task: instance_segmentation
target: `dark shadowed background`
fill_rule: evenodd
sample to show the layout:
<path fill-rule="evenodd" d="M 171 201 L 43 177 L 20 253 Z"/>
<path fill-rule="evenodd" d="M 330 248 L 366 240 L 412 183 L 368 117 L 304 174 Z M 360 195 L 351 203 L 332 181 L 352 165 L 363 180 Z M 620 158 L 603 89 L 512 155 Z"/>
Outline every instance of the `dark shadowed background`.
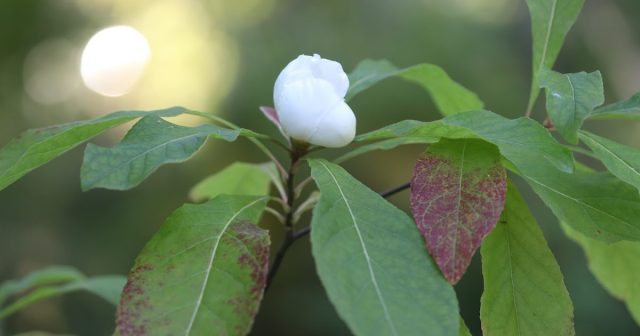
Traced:
<path fill-rule="evenodd" d="M 3 0 L 0 5 L 0 147 L 25 129 L 92 117 L 117 109 L 149 109 L 178 105 L 213 112 L 242 126 L 276 135 L 276 131 L 259 113 L 257 106 L 272 104 L 272 87 L 279 70 L 297 55 L 315 53 L 341 62 L 348 73 L 363 58 L 385 58 L 402 67 L 427 61 L 441 66 L 456 80 L 480 95 L 490 110 L 512 117 L 523 115 L 529 90 L 531 61 L 529 19 L 524 0 L 408 0 L 398 1 L 192 0 Z M 196 182 L 236 160 L 260 162 L 265 160 L 247 141 L 230 144 L 212 141 L 189 163 L 163 167 L 139 187 L 127 192 L 99 190 L 81 193 L 79 181 L 82 147 L 74 150 L 0 192 L 0 282 L 52 264 L 70 264 L 89 274 L 126 274 L 135 257 L 170 212 L 187 201 L 186 193 Z M 555 68 L 562 72 L 602 70 L 608 101 L 623 99 L 640 90 L 640 1 L 634 0 L 589 0 L 568 39 Z M 349 331 L 331 307 L 316 276 L 307 239 L 296 242 L 262 305 L 252 335 L 349 335 Z M 588 271 L 582 251 L 564 236 L 551 212 L 528 191 L 527 197 L 561 266 L 575 306 L 575 322 L 577 335 L 636 335 L 640 333 L 623 304 L 607 295 Z M 116 98 L 102 96 L 85 88 L 79 74 L 79 56 L 88 39 L 101 28 L 118 24 L 132 25 L 148 39 L 153 54 L 140 82 L 127 94 Z M 36 304 L 0 323 L 0 335 L 36 330 L 79 335 L 111 335 L 115 308 L 92 295 L 79 293 Z M 419 88 L 393 78 L 359 95 L 350 103 L 357 116 L 359 133 L 402 119 L 432 120 L 439 117 L 430 98 Z M 352 174 L 379 192 L 408 180 L 420 145 L 387 152 L 372 153 L 346 164 Z M 474 334 L 480 335 L 479 300 L 483 289 L 478 257 L 456 289 L 463 316 Z M 640 146 L 639 124 L 628 122 L 589 123 L 586 127 L 626 144 Z M 94 140 L 104 145 L 116 142 L 127 128 L 119 128 Z M 406 191 L 390 199 L 403 209 L 408 209 Z M 540 100 L 534 118 L 543 119 Z M 277 228 L 271 237 L 277 244 L 281 233 Z M 182 119 L 177 122 L 192 124 L 195 119 Z M 266 218 L 264 226 L 277 227 Z"/>

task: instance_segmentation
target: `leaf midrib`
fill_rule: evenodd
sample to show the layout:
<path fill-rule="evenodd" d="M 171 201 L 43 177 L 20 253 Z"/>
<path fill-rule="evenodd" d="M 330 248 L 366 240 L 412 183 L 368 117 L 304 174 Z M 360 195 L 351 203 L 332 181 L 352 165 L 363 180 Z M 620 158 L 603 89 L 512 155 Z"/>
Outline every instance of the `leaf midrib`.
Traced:
<path fill-rule="evenodd" d="M 337 179 L 326 164 L 320 161 L 319 163 L 323 166 L 331 177 L 336 185 L 344 202 L 347 207 L 355 229 L 359 239 L 368 268 L 371 280 L 376 292 L 379 301 L 383 309 L 384 313 L 393 335 L 398 335 L 396 328 L 392 320 L 387 306 L 381 291 L 377 282 L 377 279 L 372 267 L 371 259 L 357 223 L 355 216 L 347 199 Z"/>
<path fill-rule="evenodd" d="M 189 323 L 185 332 L 185 335 L 190 335 L 190 333 L 196 318 L 199 310 L 202 305 L 202 302 L 213 266 L 213 263 L 222 237 L 229 227 L 238 216 L 248 208 L 265 199 L 265 197 L 262 197 L 255 200 L 244 206 L 240 209 L 234 214 L 230 218 L 221 230 L 217 237 L 213 247 L 212 251 L 206 271 L 205 277 L 202 285 L 200 289 L 200 293 L 197 300 Z"/>
<path fill-rule="evenodd" d="M 572 119 L 573 123 L 579 122 L 578 121 L 578 107 L 576 94 L 572 79 L 570 75 L 567 74 L 565 75 L 569 84 L 571 91 L 573 110 L 573 114 Z"/>
<path fill-rule="evenodd" d="M 508 223 L 504 223 L 504 228 L 506 236 L 506 241 L 508 254 L 509 270 L 510 280 L 512 291 L 513 302 L 515 317 L 516 327 L 517 331 L 517 335 L 521 335 L 520 328 L 519 313 L 518 315 L 517 301 L 515 293 L 516 292 L 515 279 L 513 272 L 513 262 L 511 249 L 510 236 L 509 228 L 507 227 Z"/>
<path fill-rule="evenodd" d="M 458 233 L 458 227 L 460 224 L 460 209 L 462 201 L 462 185 L 464 166 L 464 161 L 467 143 L 466 139 L 463 143 L 464 143 L 461 155 L 460 164 L 459 176 L 458 183 L 458 197 L 456 207 L 456 227 L 454 231 L 452 255 L 452 260 L 454 273 L 456 269 L 456 261 Z"/>
<path fill-rule="evenodd" d="M 526 176 L 527 179 L 555 193 L 578 204 L 614 219 L 624 224 L 633 229 L 638 229 L 634 225 L 630 223 L 623 219 L 617 217 L 609 213 L 605 212 L 582 201 L 580 199 L 574 198 L 555 189 L 529 176 Z M 593 221 L 596 225 L 604 229 L 597 221 Z"/>
<path fill-rule="evenodd" d="M 544 42 L 543 49 L 541 56 L 540 62 L 538 67 L 538 71 L 544 66 L 545 60 L 547 55 L 549 42 L 550 40 L 552 30 L 555 19 L 555 13 L 557 5 L 557 0 L 554 0 L 551 9 L 550 18 Z"/>
<path fill-rule="evenodd" d="M 614 158 L 619 161 L 630 170 L 640 177 L 640 171 L 639 171 L 634 167 L 630 165 L 627 161 L 623 159 L 615 153 L 610 150 L 605 146 L 594 138 L 588 135 L 587 133 L 583 132 L 582 134 L 584 135 L 590 140 L 598 146 L 609 154 Z"/>

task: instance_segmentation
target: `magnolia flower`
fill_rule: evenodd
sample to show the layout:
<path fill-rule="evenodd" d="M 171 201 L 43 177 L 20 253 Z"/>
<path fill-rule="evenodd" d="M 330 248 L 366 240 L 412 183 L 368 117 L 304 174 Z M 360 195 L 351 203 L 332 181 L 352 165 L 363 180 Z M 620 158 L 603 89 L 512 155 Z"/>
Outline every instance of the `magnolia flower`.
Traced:
<path fill-rule="evenodd" d="M 347 145 L 353 140 L 355 135 L 356 121 L 354 113 L 344 101 L 349 85 L 348 77 L 338 62 L 322 59 L 318 54 L 311 56 L 301 55 L 286 66 L 279 75 L 275 83 L 274 92 L 274 101 L 279 121 L 284 132 L 290 137 L 296 140 L 326 147 L 341 147 Z"/>

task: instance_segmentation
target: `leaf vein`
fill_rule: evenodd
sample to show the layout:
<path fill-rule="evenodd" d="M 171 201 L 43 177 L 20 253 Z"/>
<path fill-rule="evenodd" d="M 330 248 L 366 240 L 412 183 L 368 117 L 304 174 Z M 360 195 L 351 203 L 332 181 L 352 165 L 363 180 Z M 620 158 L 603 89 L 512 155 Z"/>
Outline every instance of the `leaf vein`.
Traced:
<path fill-rule="evenodd" d="M 383 296 L 378 284 L 376 276 L 372 266 L 372 262 L 360 230 L 358 226 L 356 218 L 348 201 L 337 179 L 326 164 L 322 162 L 318 162 L 324 167 L 335 183 L 348 210 L 360 242 L 367 265 L 371 280 L 384 313 L 386 319 L 391 329 L 393 335 L 398 335 L 396 328 L 394 324 Z"/>

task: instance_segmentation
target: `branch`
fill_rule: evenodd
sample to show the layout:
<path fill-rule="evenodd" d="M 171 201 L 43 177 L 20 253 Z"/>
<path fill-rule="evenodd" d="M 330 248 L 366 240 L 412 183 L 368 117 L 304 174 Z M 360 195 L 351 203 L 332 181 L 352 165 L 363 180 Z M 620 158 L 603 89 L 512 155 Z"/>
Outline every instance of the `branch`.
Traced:
<path fill-rule="evenodd" d="M 312 227 L 308 226 L 304 228 L 299 230 L 294 233 L 294 238 L 297 239 L 301 238 L 305 236 L 310 233 Z"/>
<path fill-rule="evenodd" d="M 265 289 L 265 293 L 269 289 L 278 270 L 289 248 L 293 243 L 296 239 L 293 234 L 289 239 L 289 235 L 286 235 L 284 240 L 277 253 L 275 257 L 271 267 L 269 270 L 268 274 Z"/>
<path fill-rule="evenodd" d="M 397 186 L 391 189 L 384 192 L 381 192 L 380 195 L 381 196 L 385 198 L 395 195 L 395 194 L 407 189 L 410 188 L 410 182 L 407 182 L 407 183 Z"/>
<path fill-rule="evenodd" d="M 278 253 L 274 262 L 274 267 L 277 260 L 278 262 L 278 266 L 282 259 L 286 253 L 286 249 L 288 249 L 293 242 L 309 234 L 311 230 L 310 226 L 306 227 L 301 229 L 293 232 L 292 237 L 293 238 L 289 243 L 284 250 L 282 249 L 285 245 L 282 246 Z M 380 197 L 381 196 L 385 198 L 389 197 L 409 188 L 410 186 L 410 182 L 397 186 L 389 190 L 380 193 Z M 272 267 L 269 275 L 271 279 L 272 276 L 272 272 L 278 270 Z"/>
<path fill-rule="evenodd" d="M 306 147 L 296 147 L 294 143 L 290 152 L 291 159 L 289 168 L 286 175 L 287 181 L 286 192 L 288 208 L 285 213 L 285 237 L 274 259 L 268 274 L 266 282 L 265 291 L 268 290 L 282 262 L 287 251 L 296 239 L 294 234 L 293 227 L 294 204 L 296 199 L 294 179 L 295 179 L 295 173 L 300 159 L 305 156 L 308 152 Z"/>

